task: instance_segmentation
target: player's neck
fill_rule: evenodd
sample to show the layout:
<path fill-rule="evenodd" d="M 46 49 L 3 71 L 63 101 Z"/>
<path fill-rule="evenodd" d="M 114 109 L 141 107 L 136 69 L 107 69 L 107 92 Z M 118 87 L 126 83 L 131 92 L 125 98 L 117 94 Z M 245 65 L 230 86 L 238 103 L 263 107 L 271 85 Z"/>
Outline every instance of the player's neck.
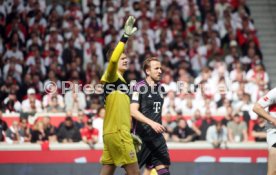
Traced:
<path fill-rule="evenodd" d="M 122 70 L 118 69 L 118 72 L 123 76 L 125 72 L 125 70 Z"/>
<path fill-rule="evenodd" d="M 155 86 L 153 85 L 158 84 L 150 77 L 146 77 L 146 78 L 147 83 L 151 86 Z"/>

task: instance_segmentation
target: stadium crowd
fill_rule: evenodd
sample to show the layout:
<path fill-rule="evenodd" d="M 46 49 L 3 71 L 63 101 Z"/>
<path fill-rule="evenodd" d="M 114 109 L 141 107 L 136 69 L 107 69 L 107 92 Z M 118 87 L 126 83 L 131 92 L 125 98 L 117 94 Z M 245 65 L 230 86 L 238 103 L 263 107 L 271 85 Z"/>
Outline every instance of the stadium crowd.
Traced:
<path fill-rule="evenodd" d="M 196 140 L 207 140 L 217 147 L 223 142 L 237 142 L 248 141 L 249 126 L 250 120 L 257 120 L 252 133 L 256 141 L 265 141 L 264 128 L 264 122 L 251 112 L 253 104 L 269 90 L 269 77 L 262 62 L 263 57 L 253 20 L 245 0 L 139 0 L 80 0 L 62 1 L 50 0 L 0 0 L 0 99 L 1 105 L 0 122 L 1 140 L 10 143 L 53 141 L 64 142 L 77 142 L 82 140 L 92 145 L 98 142 L 102 142 L 101 135 L 104 107 L 103 95 L 94 93 L 90 94 L 72 89 L 64 92 L 63 81 L 69 81 L 83 86 L 87 84 L 92 85 L 100 84 L 100 77 L 108 64 L 107 51 L 115 46 L 122 34 L 123 23 L 130 14 L 137 18 L 138 33 L 128 41 L 126 50 L 130 60 L 130 66 L 124 77 L 129 81 L 133 80 L 140 81 L 144 76 L 141 68 L 144 58 L 151 56 L 156 56 L 162 61 L 163 71 L 162 83 L 166 90 L 163 108 L 163 122 L 167 128 L 166 139 L 170 141 L 183 142 L 188 142 Z M 51 125 L 51 117 L 44 117 L 42 121 L 36 121 L 30 124 L 28 116 L 39 112 L 54 113 L 65 112 L 67 117 L 58 127 Z M 20 113 L 20 121 L 13 121 L 12 126 L 7 126 L 3 113 Z M 179 91 L 179 81 L 187 86 Z M 78 119 L 73 122 L 72 113 L 77 113 Z M 52 86 L 54 82 L 58 91 Z"/>

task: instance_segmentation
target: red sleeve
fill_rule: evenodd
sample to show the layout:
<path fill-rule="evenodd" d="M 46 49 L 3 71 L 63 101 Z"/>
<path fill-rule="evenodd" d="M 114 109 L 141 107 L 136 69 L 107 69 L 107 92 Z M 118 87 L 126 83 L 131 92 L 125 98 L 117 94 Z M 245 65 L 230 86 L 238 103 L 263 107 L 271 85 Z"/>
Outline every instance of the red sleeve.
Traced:
<path fill-rule="evenodd" d="M 84 128 L 80 129 L 80 132 L 82 137 L 87 135 L 86 134 L 86 133 Z"/>
<path fill-rule="evenodd" d="M 26 39 L 27 36 L 27 31 L 24 25 L 20 24 L 19 23 L 19 28 L 20 30 L 23 34 Z"/>
<path fill-rule="evenodd" d="M 8 24 L 6 28 L 6 35 L 7 37 L 10 33 L 12 29 L 12 25 L 10 24 Z"/>
<path fill-rule="evenodd" d="M 195 122 L 195 126 L 199 128 L 200 128 L 202 124 L 202 120 L 198 120 Z"/>
<path fill-rule="evenodd" d="M 255 35 L 254 37 L 254 41 L 258 48 L 260 48 L 260 44 L 258 39 Z"/>
<path fill-rule="evenodd" d="M 154 20 L 150 22 L 150 28 L 155 30 L 156 29 L 158 28 L 158 25 L 156 20 Z"/>
<path fill-rule="evenodd" d="M 242 46 L 244 43 L 245 45 L 246 39 L 244 36 L 242 31 L 241 30 L 237 30 L 237 39 L 240 46 Z"/>
<path fill-rule="evenodd" d="M 99 133 L 98 129 L 94 128 L 93 134 L 94 136 L 98 136 L 99 134 Z"/>
<path fill-rule="evenodd" d="M 237 9 L 239 5 L 239 0 L 231 0 L 230 2 L 231 6 L 235 9 Z"/>

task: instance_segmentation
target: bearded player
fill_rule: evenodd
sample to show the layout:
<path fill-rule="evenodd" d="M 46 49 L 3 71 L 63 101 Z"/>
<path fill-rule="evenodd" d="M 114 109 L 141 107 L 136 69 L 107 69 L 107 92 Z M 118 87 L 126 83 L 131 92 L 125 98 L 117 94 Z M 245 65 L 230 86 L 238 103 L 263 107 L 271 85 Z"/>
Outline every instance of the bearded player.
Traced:
<path fill-rule="evenodd" d="M 162 111 L 161 111 L 164 99 L 163 100 L 164 89 L 159 82 L 161 79 L 162 70 L 160 61 L 157 58 L 153 57 L 145 60 L 143 65 L 143 69 L 146 75 L 146 79 L 136 84 L 131 99 L 131 113 L 134 119 L 133 126 L 133 132 L 141 138 L 142 142 L 142 146 L 140 150 L 137 155 L 140 168 L 146 165 L 146 170 L 147 174 L 152 167 L 157 171 L 158 175 L 170 175 L 169 168 L 170 163 L 170 159 L 166 142 L 162 133 L 166 130 L 162 124 L 161 115 Z"/>

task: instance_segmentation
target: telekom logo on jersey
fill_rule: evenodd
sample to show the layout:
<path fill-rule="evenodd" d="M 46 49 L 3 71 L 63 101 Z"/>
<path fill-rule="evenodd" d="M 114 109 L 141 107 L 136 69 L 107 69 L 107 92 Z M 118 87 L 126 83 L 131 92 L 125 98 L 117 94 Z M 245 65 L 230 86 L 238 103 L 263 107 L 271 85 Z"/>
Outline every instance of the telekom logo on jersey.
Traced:
<path fill-rule="evenodd" d="M 153 104 L 153 108 L 155 112 L 155 113 L 159 113 L 161 109 L 161 102 L 154 102 Z"/>

